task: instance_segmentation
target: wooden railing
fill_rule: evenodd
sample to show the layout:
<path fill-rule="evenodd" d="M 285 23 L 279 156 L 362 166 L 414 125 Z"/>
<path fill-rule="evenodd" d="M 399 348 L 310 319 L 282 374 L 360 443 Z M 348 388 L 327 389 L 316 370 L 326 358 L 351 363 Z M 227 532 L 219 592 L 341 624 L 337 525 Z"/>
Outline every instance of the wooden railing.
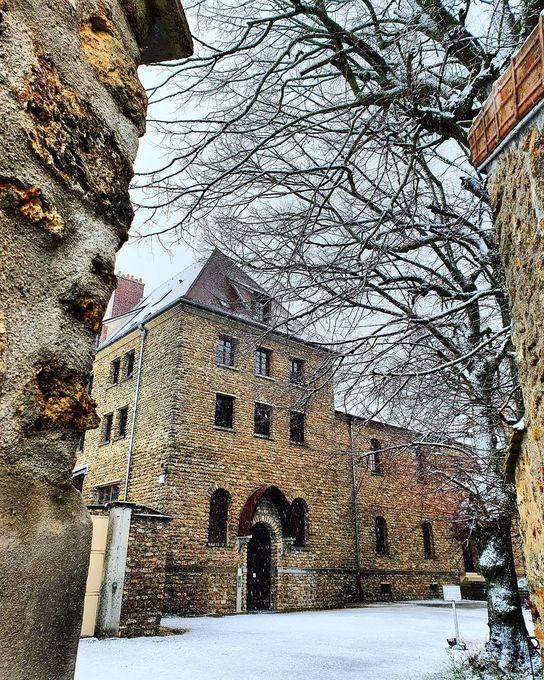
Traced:
<path fill-rule="evenodd" d="M 537 25 L 513 59 L 504 74 L 495 82 L 491 93 L 471 126 L 468 136 L 472 163 L 477 167 L 487 160 L 493 151 L 533 107 L 544 98 L 544 17 L 541 16 Z"/>

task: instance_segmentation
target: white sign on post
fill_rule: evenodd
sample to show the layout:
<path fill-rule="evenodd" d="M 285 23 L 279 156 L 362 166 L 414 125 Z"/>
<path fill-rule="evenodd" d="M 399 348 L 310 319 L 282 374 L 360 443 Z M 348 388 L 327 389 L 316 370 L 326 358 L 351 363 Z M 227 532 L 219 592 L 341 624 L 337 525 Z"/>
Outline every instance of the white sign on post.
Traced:
<path fill-rule="evenodd" d="M 454 620 L 455 636 L 452 640 L 448 640 L 448 642 L 454 649 L 466 649 L 466 644 L 460 639 L 459 629 L 456 606 L 456 602 L 460 602 L 462 599 L 460 585 L 443 585 L 443 600 L 451 602 Z"/>
<path fill-rule="evenodd" d="M 443 584 L 443 600 L 453 602 L 458 602 L 462 600 L 461 589 L 459 585 L 447 585 Z"/>

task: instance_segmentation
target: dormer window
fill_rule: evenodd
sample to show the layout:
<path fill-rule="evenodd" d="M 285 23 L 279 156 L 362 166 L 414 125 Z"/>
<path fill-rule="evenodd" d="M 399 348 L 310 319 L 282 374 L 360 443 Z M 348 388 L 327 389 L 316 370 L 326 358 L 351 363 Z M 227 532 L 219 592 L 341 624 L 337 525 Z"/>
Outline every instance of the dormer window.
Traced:
<path fill-rule="evenodd" d="M 258 296 L 253 299 L 251 304 L 252 312 L 253 317 L 258 321 L 265 323 L 269 323 L 271 318 L 271 299 L 264 296 Z"/>

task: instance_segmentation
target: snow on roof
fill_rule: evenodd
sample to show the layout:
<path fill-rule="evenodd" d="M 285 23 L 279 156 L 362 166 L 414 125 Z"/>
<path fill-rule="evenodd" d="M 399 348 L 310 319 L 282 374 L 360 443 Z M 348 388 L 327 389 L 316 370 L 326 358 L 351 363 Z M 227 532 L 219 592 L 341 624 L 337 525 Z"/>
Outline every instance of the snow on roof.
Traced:
<path fill-rule="evenodd" d="M 105 341 L 102 346 L 108 345 L 119 338 L 136 329 L 143 323 L 164 311 L 185 296 L 205 265 L 196 263 L 189 266 L 159 286 L 143 299 L 138 306 L 131 312 L 132 316 Z"/>

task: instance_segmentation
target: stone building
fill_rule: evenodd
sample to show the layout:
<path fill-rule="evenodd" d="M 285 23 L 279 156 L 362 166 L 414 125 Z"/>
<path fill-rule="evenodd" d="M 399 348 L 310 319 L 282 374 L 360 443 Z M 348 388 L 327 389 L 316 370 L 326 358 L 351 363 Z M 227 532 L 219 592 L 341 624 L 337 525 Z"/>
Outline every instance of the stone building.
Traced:
<path fill-rule="evenodd" d="M 515 479 L 524 557 L 536 636 L 544 649 L 544 484 L 544 336 L 541 329 L 544 298 L 544 115 L 542 109 L 544 98 L 544 17 L 540 16 L 538 27 L 533 31 L 498 81 L 472 127 L 469 135 L 473 163 L 488 176 L 488 187 L 511 304 L 514 344 L 525 408 L 525 417 L 514 429 L 506 462 L 506 474 Z"/>
<path fill-rule="evenodd" d="M 101 417 L 101 428 L 88 432 L 80 447 L 74 479 L 88 503 L 105 503 L 121 499 L 156 509 L 169 517 L 164 610 L 187 614 L 226 613 L 273 608 L 277 610 L 330 607 L 359 600 L 441 597 L 441 584 L 458 582 L 465 569 L 462 544 L 453 538 L 450 519 L 456 509 L 456 496 L 441 490 L 430 472 L 437 451 L 411 445 L 418 437 L 412 432 L 373 421 L 368 422 L 335 410 L 330 353 L 289 325 L 285 311 L 254 281 L 217 250 L 203 266 L 192 266 L 162 285 L 129 311 L 118 305 L 118 316 L 105 320 L 90 387 Z"/>

